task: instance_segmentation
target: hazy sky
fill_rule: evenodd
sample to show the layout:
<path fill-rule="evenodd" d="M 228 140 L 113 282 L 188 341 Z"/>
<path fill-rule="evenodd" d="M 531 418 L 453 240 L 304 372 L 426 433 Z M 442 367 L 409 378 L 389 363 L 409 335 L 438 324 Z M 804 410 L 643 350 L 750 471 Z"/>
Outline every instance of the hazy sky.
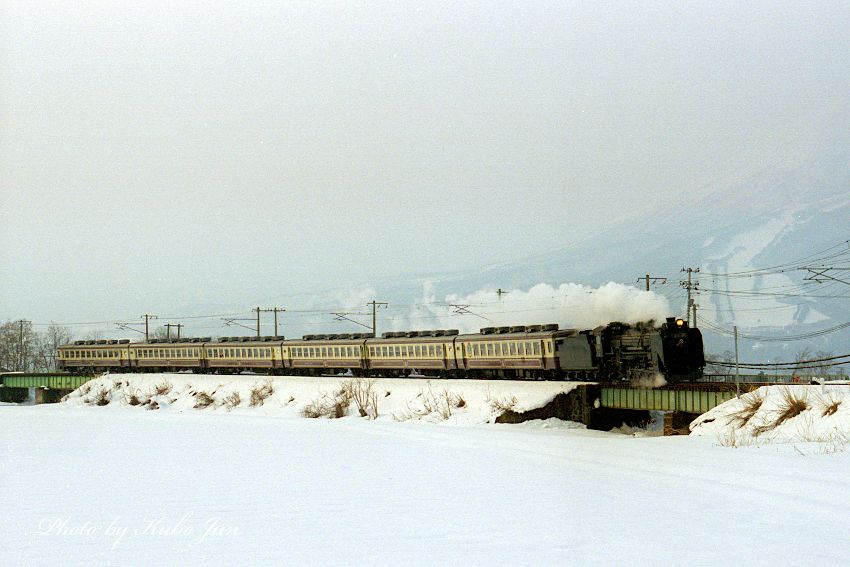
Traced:
<path fill-rule="evenodd" d="M 846 106 L 850 63 L 850 8 L 846 2 L 614 3 L 588 2 L 280 2 L 24 2 L 2 2 L 0 49 L 0 318 L 65 321 L 120 317 L 196 303 L 229 305 L 234 299 L 279 289 L 281 297 L 358 281 L 377 287 L 386 275 L 476 267 L 558 248 L 615 219 L 672 198 L 687 200 L 692 189 L 741 168 L 793 140 L 810 124 Z"/>

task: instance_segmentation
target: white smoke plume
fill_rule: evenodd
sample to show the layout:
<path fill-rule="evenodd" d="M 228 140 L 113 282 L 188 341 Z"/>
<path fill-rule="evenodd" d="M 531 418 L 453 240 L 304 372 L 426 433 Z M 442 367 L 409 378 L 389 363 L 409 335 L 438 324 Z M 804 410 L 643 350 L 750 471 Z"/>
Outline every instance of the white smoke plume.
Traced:
<path fill-rule="evenodd" d="M 422 301 L 412 306 L 408 316 L 395 315 L 386 323 L 394 330 L 449 328 L 458 329 L 462 332 L 477 332 L 481 327 L 557 323 L 563 328 L 589 329 L 615 321 L 634 323 L 654 319 L 658 324 L 673 313 L 666 298 L 651 291 L 644 291 L 632 286 L 611 282 L 597 288 L 565 282 L 557 287 L 541 282 L 527 290 L 515 289 L 499 294 L 495 288 L 486 288 L 465 296 L 450 294 L 441 300 L 436 297 L 432 285 L 425 283 Z M 450 305 L 468 306 L 459 308 Z"/>

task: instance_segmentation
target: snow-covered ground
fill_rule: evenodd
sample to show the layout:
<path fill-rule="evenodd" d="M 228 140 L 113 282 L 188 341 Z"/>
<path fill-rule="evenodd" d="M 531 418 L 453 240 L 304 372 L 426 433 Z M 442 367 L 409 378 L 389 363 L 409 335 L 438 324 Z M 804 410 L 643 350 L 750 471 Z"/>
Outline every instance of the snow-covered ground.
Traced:
<path fill-rule="evenodd" d="M 691 424 L 692 434 L 709 437 L 726 446 L 757 445 L 785 445 L 790 450 L 801 452 L 816 450 L 825 452 L 850 450 L 850 385 L 837 383 L 812 386 L 808 385 L 763 386 L 754 391 L 729 400 L 702 415 Z"/>
<path fill-rule="evenodd" d="M 509 426 L 488 423 L 481 382 L 459 387 L 468 402 L 447 420 L 421 419 L 399 422 L 382 413 L 376 421 L 353 415 L 339 419 L 304 419 L 287 402 L 294 393 L 313 394 L 298 379 L 278 378 L 274 393 L 258 408 L 191 409 L 179 397 L 156 412 L 126 405 L 117 399 L 102 408 L 72 400 L 63 404 L 0 408 L 0 510 L 0 563 L 19 565 L 93 564 L 476 565 L 754 565 L 845 564 L 850 552 L 850 452 L 786 451 L 779 444 L 728 448 L 711 436 L 641 437 L 593 431 L 557 419 Z M 528 392 L 510 388 L 519 405 L 544 400 L 553 393 L 531 383 Z M 408 388 L 403 385 L 389 385 L 390 399 Z M 200 389 L 200 377 L 187 376 Z"/>
<path fill-rule="evenodd" d="M 408 379 L 355 380 L 351 377 L 270 377 L 254 375 L 201 375 L 173 374 L 107 374 L 88 383 L 70 395 L 64 405 L 82 406 L 106 403 L 105 407 L 121 407 L 142 412 L 154 406 L 160 411 L 197 411 L 196 406 L 206 406 L 202 411 L 272 416 L 302 419 L 305 408 L 320 406 L 330 409 L 344 397 L 339 392 L 343 387 L 360 388 L 361 398 L 372 398 L 369 416 L 381 421 L 422 421 L 458 424 L 488 423 L 507 408 L 520 412 L 543 406 L 561 392 L 570 392 L 579 382 L 554 382 Z M 345 415 L 360 416 L 356 399 L 352 399 L 345 411 Z"/>

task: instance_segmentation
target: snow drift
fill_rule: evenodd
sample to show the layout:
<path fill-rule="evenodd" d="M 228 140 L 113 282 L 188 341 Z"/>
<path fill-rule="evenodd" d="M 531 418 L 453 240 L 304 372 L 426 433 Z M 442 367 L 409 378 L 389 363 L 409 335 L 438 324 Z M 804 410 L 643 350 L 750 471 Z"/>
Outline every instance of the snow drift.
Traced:
<path fill-rule="evenodd" d="M 251 414 L 289 418 L 318 417 L 362 417 L 381 420 L 440 422 L 459 424 L 479 424 L 492 422 L 506 410 L 522 412 L 544 406 L 561 393 L 574 389 L 580 383 L 564 382 L 399 379 L 356 379 L 350 376 L 328 377 L 271 377 L 256 375 L 228 375 L 158 374 L 106 374 L 90 381 L 67 396 L 63 402 L 64 406 L 84 406 L 185 412 L 195 411 Z"/>
<path fill-rule="evenodd" d="M 731 446 L 764 444 L 773 442 L 784 443 L 821 443 L 836 450 L 843 450 L 850 445 L 850 386 L 842 385 L 791 385 L 787 386 L 764 386 L 719 405 L 692 422 L 690 426 L 693 436 L 714 436 L 721 444 Z"/>

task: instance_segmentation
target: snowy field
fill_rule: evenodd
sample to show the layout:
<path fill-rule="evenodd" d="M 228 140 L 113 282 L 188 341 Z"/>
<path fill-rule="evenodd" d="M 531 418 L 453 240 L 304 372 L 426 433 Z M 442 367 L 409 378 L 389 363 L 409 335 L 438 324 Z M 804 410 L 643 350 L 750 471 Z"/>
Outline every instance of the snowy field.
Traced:
<path fill-rule="evenodd" d="M 480 383 L 452 386 L 468 400 L 447 419 L 423 418 L 399 422 L 384 414 L 372 421 L 355 414 L 339 419 L 305 419 L 289 408 L 305 401 L 287 403 L 294 393 L 315 394 L 297 380 L 275 379 L 275 393 L 257 408 L 192 409 L 178 393 L 179 376 L 172 381 L 174 402 L 155 412 L 115 400 L 102 408 L 73 399 L 58 405 L 0 407 L 0 471 L 2 475 L 0 563 L 14 565 L 100 564 L 207 565 L 719 565 L 845 565 L 850 549 L 850 452 L 825 452 L 819 443 L 725 446 L 715 436 L 653 437 L 589 431 L 573 423 L 550 420 L 508 425 L 489 424 Z M 509 384 L 489 397 L 513 394 L 520 404 L 546 400 L 558 386 L 530 386 L 523 392 Z M 390 400 L 406 387 L 390 385 Z"/>

